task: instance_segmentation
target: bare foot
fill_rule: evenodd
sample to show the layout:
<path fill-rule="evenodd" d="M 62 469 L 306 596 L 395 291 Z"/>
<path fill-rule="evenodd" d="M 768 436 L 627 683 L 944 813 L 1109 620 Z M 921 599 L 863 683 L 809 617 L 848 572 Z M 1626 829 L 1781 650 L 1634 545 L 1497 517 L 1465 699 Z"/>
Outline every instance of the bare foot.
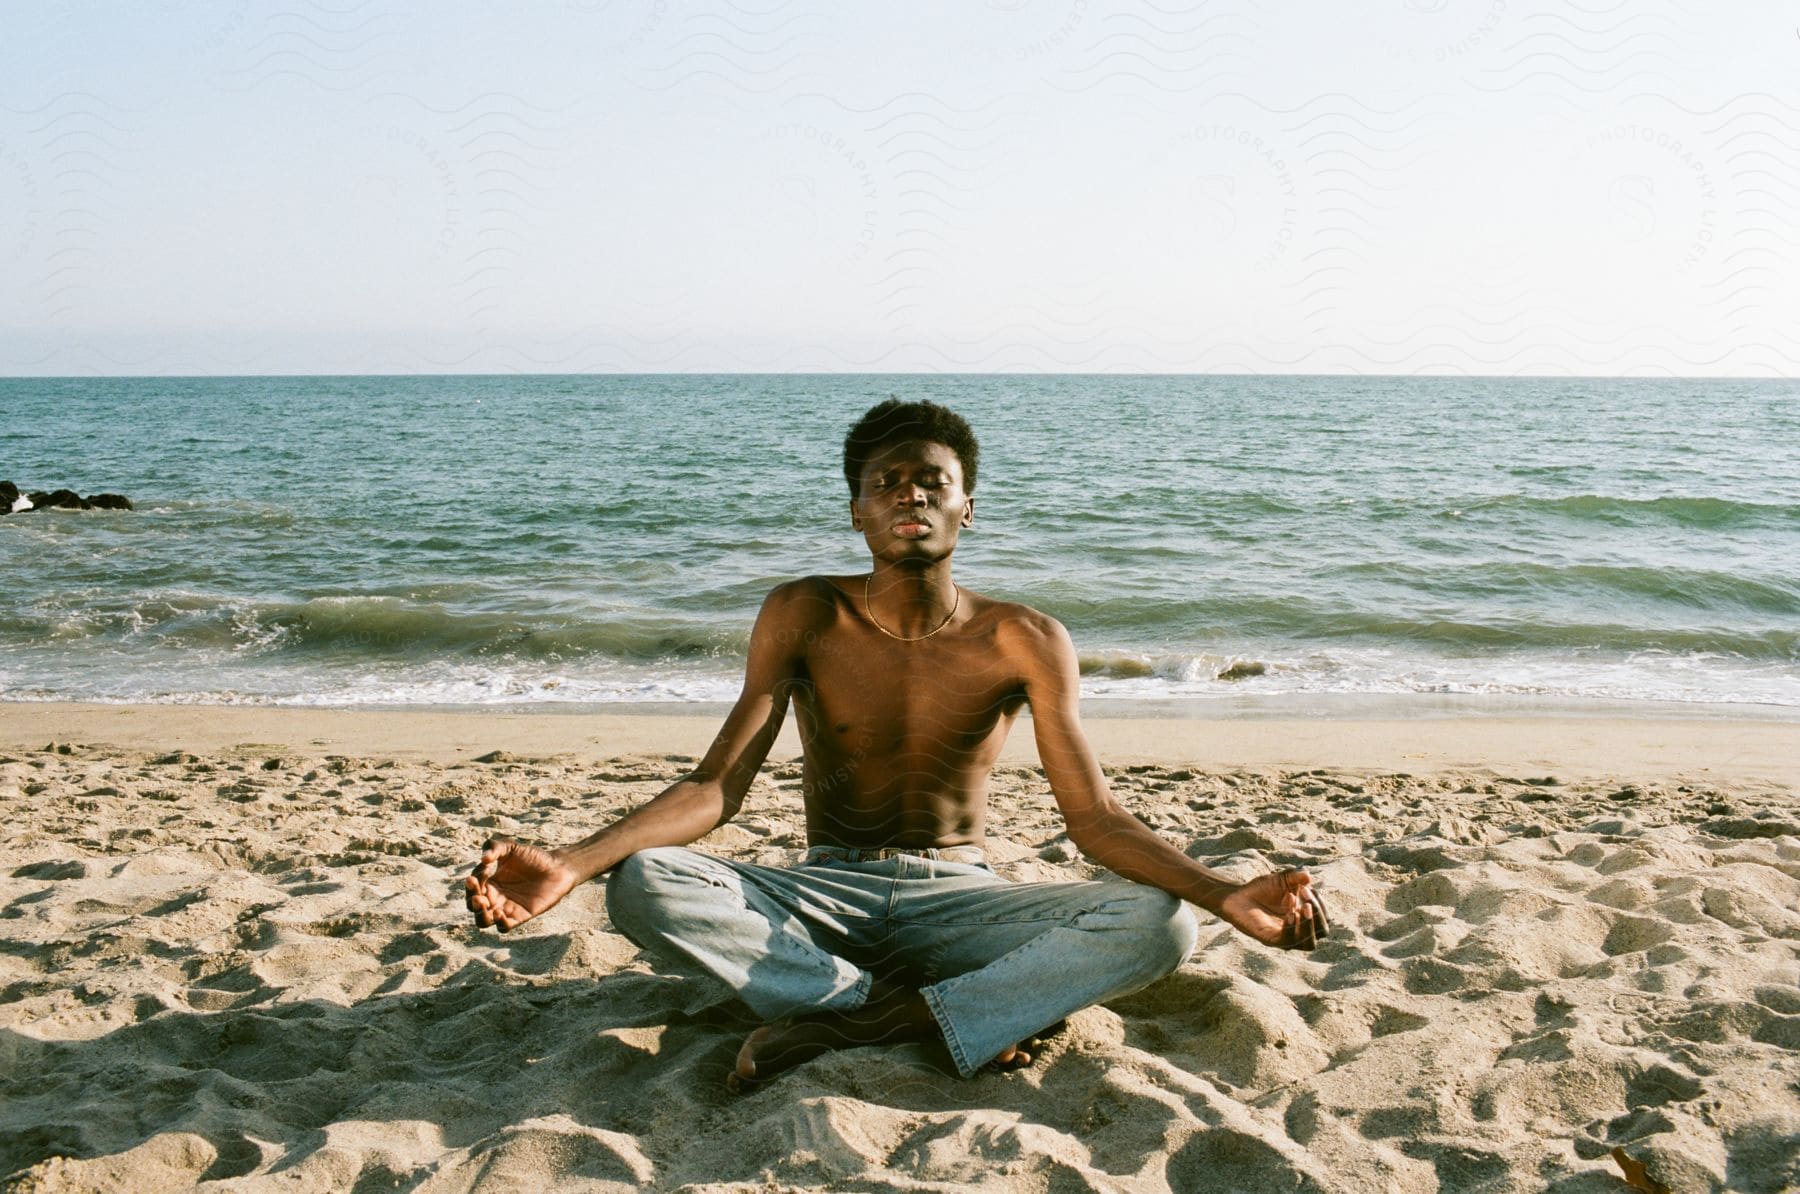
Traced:
<path fill-rule="evenodd" d="M 864 1006 L 846 1013 L 826 1013 L 765 1025 L 751 1032 L 740 1048 L 733 1071 L 725 1082 L 732 1093 L 747 1093 L 779 1073 L 835 1049 L 870 1044 L 891 1044 L 937 1038 L 940 1030 L 923 997 L 915 991 L 899 988 L 874 988 Z"/>
<path fill-rule="evenodd" d="M 845 1039 L 843 1033 L 819 1022 L 785 1021 L 757 1028 L 744 1041 L 737 1055 L 734 1070 L 727 1078 L 727 1087 L 733 1093 L 747 1093 L 761 1083 L 776 1075 L 833 1049 L 856 1043 Z"/>
<path fill-rule="evenodd" d="M 1060 1020 L 1054 1024 L 1004 1050 L 982 1068 L 1002 1072 L 1009 1072 L 1030 1066 L 1041 1055 L 1044 1046 L 1048 1040 L 1062 1033 L 1066 1027 L 1066 1020 Z"/>

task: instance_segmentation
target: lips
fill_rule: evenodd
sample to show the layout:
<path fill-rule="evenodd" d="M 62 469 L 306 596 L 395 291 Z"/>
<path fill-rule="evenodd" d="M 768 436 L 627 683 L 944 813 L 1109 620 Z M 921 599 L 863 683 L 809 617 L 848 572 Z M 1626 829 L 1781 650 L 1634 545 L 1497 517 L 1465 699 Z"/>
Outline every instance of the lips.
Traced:
<path fill-rule="evenodd" d="M 930 525 L 922 521 L 904 520 L 893 525 L 893 532 L 897 535 L 905 537 L 921 537 L 930 533 Z"/>

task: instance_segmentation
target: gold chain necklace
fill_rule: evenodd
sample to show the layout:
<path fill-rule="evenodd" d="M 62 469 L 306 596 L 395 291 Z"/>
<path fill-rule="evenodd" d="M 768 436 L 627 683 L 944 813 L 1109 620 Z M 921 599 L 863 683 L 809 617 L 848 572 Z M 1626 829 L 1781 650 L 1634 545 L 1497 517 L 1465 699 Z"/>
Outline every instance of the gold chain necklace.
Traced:
<path fill-rule="evenodd" d="M 872 579 L 872 573 L 865 576 L 865 611 L 870 621 L 884 634 L 897 641 L 908 642 L 916 642 L 933 636 L 944 628 L 954 617 L 960 606 L 960 587 L 952 585 L 956 592 L 953 606 L 942 623 L 931 631 L 923 635 L 909 638 L 895 634 L 884 627 L 874 617 L 870 600 L 870 586 Z"/>

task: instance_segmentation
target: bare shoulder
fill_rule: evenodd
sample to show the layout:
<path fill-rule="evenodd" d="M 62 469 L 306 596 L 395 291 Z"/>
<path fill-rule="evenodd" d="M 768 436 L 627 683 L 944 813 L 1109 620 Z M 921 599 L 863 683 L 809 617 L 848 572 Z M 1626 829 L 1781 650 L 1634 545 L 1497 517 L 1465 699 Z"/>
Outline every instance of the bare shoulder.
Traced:
<path fill-rule="evenodd" d="M 800 628 L 815 628 L 830 621 L 845 595 L 841 582 L 844 578 L 811 575 L 784 582 L 771 589 L 764 602 L 765 615 L 773 617 L 778 625 Z"/>
<path fill-rule="evenodd" d="M 972 612 L 972 624 L 989 626 L 995 635 L 996 644 L 1003 653 L 1023 661 L 1053 659 L 1069 640 L 1068 632 L 1057 619 L 1026 604 L 994 600 L 978 594 L 968 593 L 977 602 Z"/>
<path fill-rule="evenodd" d="M 974 614 L 992 635 L 993 649 L 1023 685 L 1034 706 L 1042 701 L 1054 701 L 1075 690 L 1079 666 L 1071 638 L 1062 624 L 1052 616 L 1022 603 L 995 601 L 984 598 Z"/>
<path fill-rule="evenodd" d="M 835 590 L 821 577 L 804 577 L 777 584 L 766 595 L 751 631 L 750 644 L 751 670 L 759 675 L 758 664 L 776 669 L 769 676 L 787 675 L 807 651 L 807 645 L 830 627 L 835 616 Z"/>

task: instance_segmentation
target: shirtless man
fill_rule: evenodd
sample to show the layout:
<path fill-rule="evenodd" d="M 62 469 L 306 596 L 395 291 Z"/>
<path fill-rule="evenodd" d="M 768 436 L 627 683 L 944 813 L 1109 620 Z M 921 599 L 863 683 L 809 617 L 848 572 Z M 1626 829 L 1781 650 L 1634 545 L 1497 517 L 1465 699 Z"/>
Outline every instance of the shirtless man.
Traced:
<path fill-rule="evenodd" d="M 960 532 L 973 523 L 978 446 L 965 421 L 940 405 L 887 401 L 867 412 L 845 441 L 851 525 L 864 536 L 873 561 L 868 575 L 806 578 L 779 585 L 765 599 L 751 635 L 744 689 L 702 762 L 652 801 L 582 841 L 556 850 L 500 838 L 487 843 L 465 887 L 477 924 L 509 930 L 547 911 L 576 886 L 608 871 L 608 909 L 615 925 L 641 947 L 694 964 L 728 983 L 765 1023 L 745 1040 L 729 1082 L 738 1090 L 836 1046 L 941 1040 L 964 1077 L 987 1063 L 1027 1064 L 1041 1034 L 1075 1009 L 1143 987 L 1181 964 L 1196 941 L 1195 904 L 1268 946 L 1311 949 L 1327 929 L 1324 906 L 1308 875 L 1295 869 L 1236 883 L 1171 846 L 1115 801 L 1078 721 L 1078 658 L 1062 624 L 1026 606 L 991 599 L 953 584 L 950 565 Z M 1121 878 L 1104 882 L 1013 884 L 996 877 L 981 856 L 988 776 L 1015 719 L 1028 704 L 1042 766 L 1074 846 Z M 797 867 L 771 868 L 725 860 L 683 848 L 735 816 L 792 703 L 798 716 L 809 849 Z"/>

